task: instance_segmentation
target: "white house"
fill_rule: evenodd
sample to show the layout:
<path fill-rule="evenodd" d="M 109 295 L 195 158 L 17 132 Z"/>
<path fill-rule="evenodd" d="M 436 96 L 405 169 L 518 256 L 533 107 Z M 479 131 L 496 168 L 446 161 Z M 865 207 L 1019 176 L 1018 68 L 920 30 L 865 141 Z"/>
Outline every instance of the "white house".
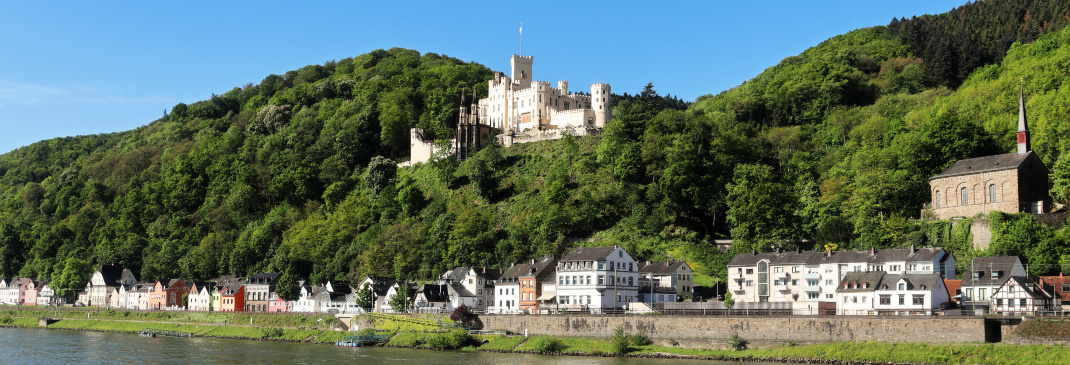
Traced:
<path fill-rule="evenodd" d="M 922 274 L 891 274 L 881 271 L 849 272 L 840 283 L 839 287 L 836 291 L 837 315 L 869 315 L 880 314 L 903 315 L 930 315 L 950 298 L 940 273 Z"/>
<path fill-rule="evenodd" d="M 51 305 L 55 303 L 54 299 L 59 298 L 55 295 L 55 291 L 51 288 L 51 283 L 44 283 L 41 287 L 36 300 L 36 305 L 43 306 Z"/>
<path fill-rule="evenodd" d="M 993 293 L 990 299 L 990 308 L 992 312 L 1016 315 L 1030 315 L 1042 311 L 1049 311 L 1053 309 L 1054 289 L 1050 287 L 1046 288 L 1029 278 L 1022 276 L 1012 276 L 999 288 Z"/>
<path fill-rule="evenodd" d="M 417 289 L 414 301 L 416 311 L 421 312 L 440 312 L 450 310 L 450 296 L 453 288 L 448 285 L 444 284 L 424 284 Z"/>
<path fill-rule="evenodd" d="M 868 315 L 875 314 L 874 310 L 875 290 L 884 276 L 884 272 L 863 272 L 850 272 L 845 275 L 841 282 L 840 287 L 836 289 L 837 315 Z"/>
<path fill-rule="evenodd" d="M 495 293 L 494 283 L 502 275 L 502 270 L 472 267 L 459 267 L 441 275 L 435 284 L 445 284 L 451 286 L 453 290 L 450 297 L 451 302 L 450 306 L 454 308 L 466 305 L 474 310 L 484 310 L 493 305 Z"/>
<path fill-rule="evenodd" d="M 955 278 L 955 258 L 942 248 L 912 248 L 858 251 L 791 251 L 739 254 L 729 262 L 727 270 L 729 287 L 736 302 L 786 302 L 804 308 L 814 308 L 817 302 L 834 302 L 838 284 L 849 272 L 885 272 L 889 274 L 918 274 L 939 273 L 950 279 Z"/>
<path fill-rule="evenodd" d="M 213 310 L 211 303 L 211 294 L 210 285 L 202 282 L 196 282 L 192 284 L 187 300 L 187 306 L 190 311 L 209 311 Z"/>
<path fill-rule="evenodd" d="M 692 296 L 694 292 L 693 285 L 693 271 L 684 261 L 663 261 L 655 262 L 647 261 L 639 270 L 639 276 L 648 280 L 652 280 L 655 285 L 655 291 L 662 289 L 669 289 L 676 294 L 680 296 Z"/>
<path fill-rule="evenodd" d="M 965 276 L 961 284 L 963 309 L 985 310 L 991 306 L 992 295 L 1012 277 L 1017 276 L 1022 277 L 1027 275 L 1025 268 L 1017 256 L 1002 256 L 998 257 L 977 257 L 973 259 L 970 268 L 970 274 Z"/>
<path fill-rule="evenodd" d="M 136 279 L 131 271 L 120 266 L 116 265 L 103 265 L 94 272 L 86 288 L 88 303 L 82 303 L 88 306 L 104 307 L 109 305 L 111 301 L 110 295 L 122 285 L 131 285 L 136 283 Z"/>
<path fill-rule="evenodd" d="M 12 305 L 18 304 L 20 287 L 16 282 L 22 279 L 18 278 L 0 278 L 0 303 Z"/>
<path fill-rule="evenodd" d="M 609 246 L 605 247 L 585 247 L 577 248 L 557 263 L 557 285 L 556 292 L 557 302 L 561 309 L 609 309 L 624 308 L 626 304 L 638 300 L 638 266 L 634 259 L 620 246 Z"/>
<path fill-rule="evenodd" d="M 520 277 L 527 274 L 532 265 L 528 264 L 515 264 L 504 272 L 500 278 L 495 283 L 494 312 L 499 313 L 520 313 L 520 303 L 522 299 L 521 292 Z"/>

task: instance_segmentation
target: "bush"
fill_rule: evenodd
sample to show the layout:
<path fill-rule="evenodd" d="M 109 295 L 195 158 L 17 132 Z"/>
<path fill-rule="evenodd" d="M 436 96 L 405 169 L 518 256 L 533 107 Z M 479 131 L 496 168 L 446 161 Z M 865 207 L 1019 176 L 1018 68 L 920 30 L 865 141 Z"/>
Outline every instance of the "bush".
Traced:
<path fill-rule="evenodd" d="M 549 336 L 544 336 L 543 335 L 532 337 L 529 341 L 531 347 L 534 352 L 541 354 L 560 353 L 565 349 L 565 344 L 559 339 Z"/>
<path fill-rule="evenodd" d="M 276 338 L 284 336 L 284 332 L 281 328 L 273 327 L 268 327 L 261 330 L 262 334 L 262 338 Z"/>
<path fill-rule="evenodd" d="M 630 341 L 628 337 L 621 326 L 617 326 L 613 338 L 611 342 L 611 348 L 614 354 L 625 354 L 630 351 Z"/>
<path fill-rule="evenodd" d="M 0 319 L 0 325 L 9 325 L 13 323 L 15 321 L 10 317 L 3 317 L 1 318 Z"/>
<path fill-rule="evenodd" d="M 468 325 L 474 320 L 476 316 L 472 312 L 470 307 L 466 305 L 461 305 L 452 312 L 449 317 L 452 321 L 457 322 Z"/>
<path fill-rule="evenodd" d="M 631 337 L 631 345 L 636 346 L 645 346 L 653 344 L 652 340 L 646 335 L 640 332 L 638 332 Z"/>
<path fill-rule="evenodd" d="M 359 336 L 366 336 L 373 335 L 377 334 L 377 331 L 373 328 L 365 328 L 363 329 L 358 331 L 357 334 Z"/>
<path fill-rule="evenodd" d="M 746 350 L 749 342 L 741 337 L 736 333 L 731 336 L 729 340 L 729 344 L 734 350 L 739 351 Z"/>
<path fill-rule="evenodd" d="M 428 338 L 426 342 L 427 347 L 438 349 L 458 349 L 473 340 L 467 331 L 461 330 L 457 330 L 433 335 Z"/>

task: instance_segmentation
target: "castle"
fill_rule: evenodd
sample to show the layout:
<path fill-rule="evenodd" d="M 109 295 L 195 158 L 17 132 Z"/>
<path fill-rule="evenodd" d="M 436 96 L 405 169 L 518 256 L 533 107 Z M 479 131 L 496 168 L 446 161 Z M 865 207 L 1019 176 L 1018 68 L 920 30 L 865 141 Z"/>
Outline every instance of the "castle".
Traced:
<path fill-rule="evenodd" d="M 613 117 L 609 106 L 611 86 L 605 83 L 592 84 L 589 94 L 569 92 L 567 81 L 558 81 L 556 88 L 544 81 L 533 81 L 533 56 L 513 55 L 510 60 L 511 78 L 498 71 L 488 83 L 488 97 L 476 101 L 474 92 L 471 101 L 462 94 L 456 137 L 445 152 L 456 155 L 461 161 L 478 151 L 486 137 L 494 131 L 501 132 L 497 136 L 498 142 L 505 146 L 514 144 L 561 138 L 564 130 L 571 129 L 576 136 L 597 135 Z M 412 128 L 410 135 L 410 160 L 401 165 L 412 165 L 419 162 L 427 162 L 437 151 L 433 141 L 423 140 L 423 130 Z"/>
<path fill-rule="evenodd" d="M 937 219 L 966 218 L 995 211 L 1011 213 L 1025 212 L 1037 214 L 1048 213 L 1051 207 L 1051 201 L 1048 195 L 1048 169 L 1031 148 L 1024 101 L 1024 92 L 1019 93 L 1019 112 L 1017 138 L 1017 151 L 1013 153 L 959 160 L 939 174 L 929 179 L 931 198 L 931 202 L 922 213 Z"/>

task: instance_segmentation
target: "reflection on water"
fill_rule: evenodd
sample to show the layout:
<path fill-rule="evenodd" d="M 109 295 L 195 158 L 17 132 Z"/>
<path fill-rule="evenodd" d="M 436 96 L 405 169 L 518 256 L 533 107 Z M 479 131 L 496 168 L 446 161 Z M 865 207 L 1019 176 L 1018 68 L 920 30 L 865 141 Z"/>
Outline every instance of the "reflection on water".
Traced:
<path fill-rule="evenodd" d="M 554 356 L 381 348 L 374 347 L 358 348 L 343 348 L 326 345 L 283 343 L 203 338 L 144 338 L 129 334 L 27 329 L 12 329 L 0 328 L 0 364 L 55 364 L 59 363 L 116 364 L 138 365 L 143 364 L 205 363 L 228 364 L 318 364 L 322 363 L 353 364 L 410 363 L 474 365 L 507 363 L 513 365 L 536 364 L 727 364 L 722 362 L 690 360 L 666 360 Z"/>

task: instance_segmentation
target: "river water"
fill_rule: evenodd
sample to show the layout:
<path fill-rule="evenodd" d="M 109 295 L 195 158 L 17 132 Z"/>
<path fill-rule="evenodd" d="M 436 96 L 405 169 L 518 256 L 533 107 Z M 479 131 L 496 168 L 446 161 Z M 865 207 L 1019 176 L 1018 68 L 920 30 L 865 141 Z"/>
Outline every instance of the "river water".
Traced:
<path fill-rule="evenodd" d="M 378 347 L 344 348 L 327 345 L 302 344 L 202 338 L 143 338 L 133 334 L 89 332 L 54 330 L 0 328 L 0 364 L 127 364 L 131 365 L 154 364 L 196 364 L 205 363 L 228 364 L 403 364 L 411 363 L 466 365 L 501 364 L 519 365 L 530 364 L 616 364 L 627 365 L 650 364 L 744 364 L 712 361 L 550 356 L 384 348 Z"/>

